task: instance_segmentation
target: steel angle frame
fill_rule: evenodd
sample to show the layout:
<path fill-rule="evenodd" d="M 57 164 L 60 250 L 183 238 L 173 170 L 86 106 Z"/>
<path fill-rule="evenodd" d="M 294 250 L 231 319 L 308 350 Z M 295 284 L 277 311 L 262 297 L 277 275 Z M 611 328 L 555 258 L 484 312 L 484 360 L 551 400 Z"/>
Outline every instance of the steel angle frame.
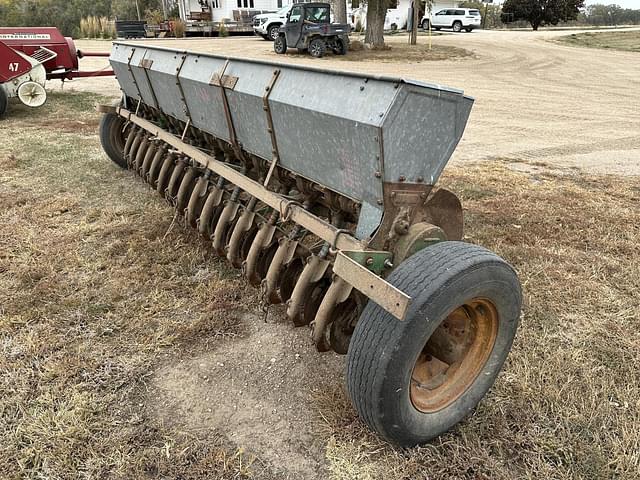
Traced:
<path fill-rule="evenodd" d="M 405 318 L 411 298 L 385 280 L 339 251 L 366 251 L 366 245 L 348 233 L 320 219 L 292 201 L 287 199 L 276 193 L 266 189 L 262 184 L 240 173 L 230 166 L 205 153 L 174 135 L 122 107 L 116 107 L 114 113 L 137 125 L 182 153 L 188 156 L 274 209 L 317 236 L 338 250 L 334 272 L 348 283 L 400 320 Z"/>

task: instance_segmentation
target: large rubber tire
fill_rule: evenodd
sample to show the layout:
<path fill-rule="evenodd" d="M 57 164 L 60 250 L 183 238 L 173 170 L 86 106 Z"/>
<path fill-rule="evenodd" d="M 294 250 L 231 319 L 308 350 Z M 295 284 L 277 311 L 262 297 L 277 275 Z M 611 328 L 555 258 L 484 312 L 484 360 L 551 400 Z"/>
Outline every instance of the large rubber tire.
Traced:
<path fill-rule="evenodd" d="M 314 38 L 309 44 L 308 50 L 311 56 L 315 58 L 319 58 L 323 57 L 326 52 L 326 43 L 323 39 L 319 38 Z"/>
<path fill-rule="evenodd" d="M 0 88 L 0 118 L 3 118 L 8 110 L 8 98 L 4 89 L 1 85 Z"/>
<path fill-rule="evenodd" d="M 106 113 L 102 117 L 100 122 L 99 133 L 101 144 L 108 157 L 115 163 L 123 169 L 127 169 L 127 162 L 124 156 L 125 139 L 123 135 L 124 119 L 118 115 L 110 113 Z"/>
<path fill-rule="evenodd" d="M 413 298 L 405 321 L 400 321 L 373 302 L 368 303 L 357 324 L 348 350 L 347 385 L 354 406 L 365 423 L 387 440 L 401 447 L 407 447 L 426 442 L 447 431 L 471 412 L 493 384 L 511 347 L 518 325 L 522 300 L 521 289 L 516 273 L 504 260 L 484 248 L 462 242 L 442 242 L 419 251 L 400 265 L 388 278 L 391 283 Z M 418 360 L 425 357 L 425 347 L 438 327 L 451 328 L 444 320 L 472 299 L 485 299 L 495 306 L 492 343 L 488 344 L 484 362 L 461 363 L 455 371 L 465 372 L 462 366 L 476 365 L 464 382 L 444 392 L 455 392 L 448 401 L 430 411 L 421 411 L 415 405 L 413 397 L 416 383 L 412 378 Z M 472 328 L 462 332 L 466 337 L 481 338 L 480 329 Z M 433 390 L 420 390 L 431 394 Z"/>
<path fill-rule="evenodd" d="M 424 19 L 421 24 L 422 29 L 424 30 L 428 30 L 429 28 L 429 21 L 428 19 Z"/>
<path fill-rule="evenodd" d="M 344 41 L 341 39 L 337 39 L 336 44 L 337 44 L 337 48 L 336 48 L 332 51 L 337 55 L 346 55 L 348 51 L 348 42 Z"/>
<path fill-rule="evenodd" d="M 279 30 L 281 26 L 278 24 L 276 25 L 270 26 L 268 30 L 268 39 L 275 41 L 276 39 L 279 35 Z"/>
<path fill-rule="evenodd" d="M 287 51 L 287 46 L 286 39 L 284 35 L 280 35 L 275 39 L 274 44 L 274 49 L 275 53 L 280 54 L 285 54 Z"/>
<path fill-rule="evenodd" d="M 459 33 L 457 32 L 461 32 L 462 28 L 462 23 L 459 21 L 455 21 L 452 26 L 453 31 Z"/>

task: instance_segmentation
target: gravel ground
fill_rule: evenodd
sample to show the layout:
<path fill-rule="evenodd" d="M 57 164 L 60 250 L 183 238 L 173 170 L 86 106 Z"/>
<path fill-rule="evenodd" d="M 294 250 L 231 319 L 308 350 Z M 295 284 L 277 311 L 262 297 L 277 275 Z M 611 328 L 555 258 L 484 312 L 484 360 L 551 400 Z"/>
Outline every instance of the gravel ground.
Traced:
<path fill-rule="evenodd" d="M 471 51 L 473 56 L 442 61 L 408 62 L 404 60 L 379 62 L 355 61 L 328 56 L 319 60 L 296 54 L 277 56 L 269 43 L 257 37 L 231 37 L 223 38 L 146 40 L 150 44 L 183 49 L 356 71 L 401 76 L 461 88 L 476 100 L 465 134 L 453 158 L 454 162 L 480 161 L 494 159 L 554 168 L 580 168 L 592 173 L 608 173 L 635 175 L 640 174 L 640 104 L 637 95 L 640 84 L 637 67 L 640 61 L 638 53 L 573 47 L 550 41 L 556 37 L 567 35 L 566 31 L 476 31 L 471 34 L 452 34 L 433 37 L 436 45 L 461 47 Z M 118 95 L 117 84 L 113 78 L 80 79 L 64 87 L 98 92 L 103 94 Z M 101 41 L 78 41 L 78 48 L 88 50 L 109 50 L 109 43 Z M 104 66 L 104 59 L 84 59 L 87 68 Z M 389 45 L 406 42 L 406 36 L 396 36 L 388 39 Z M 421 36 L 418 41 L 426 44 L 427 36 Z M 59 88 L 59 82 L 51 82 L 52 87 Z"/>

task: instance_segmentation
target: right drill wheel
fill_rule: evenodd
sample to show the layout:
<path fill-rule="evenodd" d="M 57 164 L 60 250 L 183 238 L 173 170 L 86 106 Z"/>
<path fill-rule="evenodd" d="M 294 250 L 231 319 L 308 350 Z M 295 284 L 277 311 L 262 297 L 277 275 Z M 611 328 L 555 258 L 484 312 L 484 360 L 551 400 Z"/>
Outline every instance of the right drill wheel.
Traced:
<path fill-rule="evenodd" d="M 356 326 L 348 351 L 347 386 L 354 406 L 365 423 L 390 442 L 401 447 L 408 447 L 426 442 L 444 433 L 469 414 L 492 386 L 510 350 L 518 325 L 522 300 L 520 283 L 513 268 L 498 256 L 482 247 L 462 242 L 441 242 L 418 252 L 400 264 L 387 280 L 413 298 L 404 322 L 400 321 L 373 302 L 367 304 Z"/>

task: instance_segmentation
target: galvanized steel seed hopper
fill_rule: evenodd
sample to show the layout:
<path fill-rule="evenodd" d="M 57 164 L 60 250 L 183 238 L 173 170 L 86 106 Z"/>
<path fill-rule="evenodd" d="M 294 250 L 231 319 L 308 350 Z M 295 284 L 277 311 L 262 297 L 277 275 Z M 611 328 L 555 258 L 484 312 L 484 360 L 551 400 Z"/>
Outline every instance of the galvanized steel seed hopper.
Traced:
<path fill-rule="evenodd" d="M 211 243 L 213 250 L 244 272 L 249 283 L 260 287 L 263 303 L 283 303 L 295 326 L 311 325 L 313 342 L 320 351 L 348 352 L 348 388 L 355 407 L 369 426 L 397 445 L 413 445 L 437 436 L 463 418 L 490 388 L 508 352 L 517 327 L 521 301 L 520 285 L 511 266 L 486 249 L 462 242 L 462 209 L 454 193 L 434 186 L 462 135 L 473 101 L 459 90 L 407 80 L 193 53 L 126 43 L 115 43 L 110 60 L 124 95 L 119 107 L 102 107 L 101 139 L 106 153 L 120 166 L 133 170 L 176 207 L 179 213 Z"/>

